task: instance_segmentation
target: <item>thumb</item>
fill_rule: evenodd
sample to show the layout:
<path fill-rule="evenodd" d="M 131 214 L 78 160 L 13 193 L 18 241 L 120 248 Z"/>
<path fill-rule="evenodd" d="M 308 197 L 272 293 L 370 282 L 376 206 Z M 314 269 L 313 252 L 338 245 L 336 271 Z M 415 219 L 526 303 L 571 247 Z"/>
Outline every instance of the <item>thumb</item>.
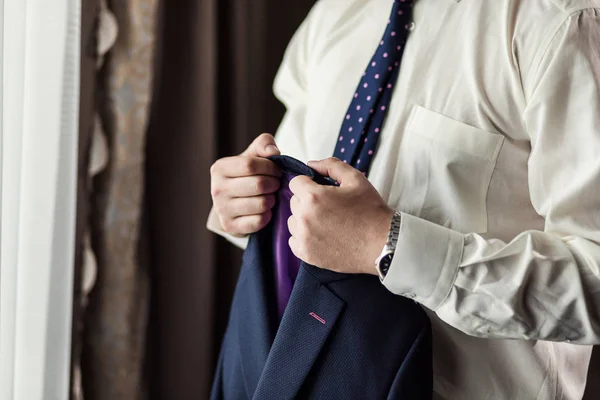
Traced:
<path fill-rule="evenodd" d="M 261 157 L 267 157 L 276 155 L 280 155 L 280 151 L 276 145 L 274 137 L 270 134 L 266 133 L 263 133 L 255 139 L 242 155 L 248 156 Z"/>
<path fill-rule="evenodd" d="M 347 186 L 355 183 L 360 176 L 362 177 L 361 173 L 353 167 L 343 162 L 337 158 L 333 157 L 318 161 L 309 161 L 308 166 L 314 169 L 322 175 L 330 177 L 336 181 L 342 186 Z"/>

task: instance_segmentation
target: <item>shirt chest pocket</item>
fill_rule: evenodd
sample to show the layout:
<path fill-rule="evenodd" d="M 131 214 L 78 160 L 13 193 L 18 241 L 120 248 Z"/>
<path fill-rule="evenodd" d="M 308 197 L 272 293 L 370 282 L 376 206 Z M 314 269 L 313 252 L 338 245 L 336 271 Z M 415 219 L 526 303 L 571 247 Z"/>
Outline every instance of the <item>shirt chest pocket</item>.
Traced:
<path fill-rule="evenodd" d="M 487 220 L 486 199 L 491 179 L 500 150 L 505 136 L 476 128 L 416 105 L 412 109 L 400 149 L 398 164 L 399 190 L 399 210 L 464 233 L 483 233 L 487 231 Z"/>

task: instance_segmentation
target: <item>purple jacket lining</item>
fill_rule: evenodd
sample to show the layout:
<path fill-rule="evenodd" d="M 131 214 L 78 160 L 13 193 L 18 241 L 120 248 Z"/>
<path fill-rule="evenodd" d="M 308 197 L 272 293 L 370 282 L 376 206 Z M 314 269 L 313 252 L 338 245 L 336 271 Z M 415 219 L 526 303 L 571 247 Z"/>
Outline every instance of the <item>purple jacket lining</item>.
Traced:
<path fill-rule="evenodd" d="M 294 255 L 289 247 L 289 240 L 291 236 L 289 232 L 287 224 L 288 218 L 292 215 L 290 207 L 290 200 L 293 194 L 289 188 L 289 182 L 297 175 L 285 172 L 281 180 L 281 185 L 277 195 L 278 205 L 273 216 L 274 220 L 274 248 L 275 280 L 277 299 L 277 306 L 279 321 L 281 319 L 289 300 L 295 280 L 299 271 L 301 260 Z"/>

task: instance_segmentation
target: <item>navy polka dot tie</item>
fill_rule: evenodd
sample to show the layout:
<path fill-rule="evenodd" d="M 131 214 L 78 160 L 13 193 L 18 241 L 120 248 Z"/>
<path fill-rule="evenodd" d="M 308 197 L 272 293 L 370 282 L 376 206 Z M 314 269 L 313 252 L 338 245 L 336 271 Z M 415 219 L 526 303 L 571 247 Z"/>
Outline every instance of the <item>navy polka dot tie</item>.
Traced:
<path fill-rule="evenodd" d="M 358 169 L 366 175 L 368 172 L 391 100 L 393 88 L 396 82 L 412 16 L 412 0 L 395 0 L 392 11 L 385 33 L 375 54 L 364 73 L 344 120 L 335 150 L 334 156 Z"/>

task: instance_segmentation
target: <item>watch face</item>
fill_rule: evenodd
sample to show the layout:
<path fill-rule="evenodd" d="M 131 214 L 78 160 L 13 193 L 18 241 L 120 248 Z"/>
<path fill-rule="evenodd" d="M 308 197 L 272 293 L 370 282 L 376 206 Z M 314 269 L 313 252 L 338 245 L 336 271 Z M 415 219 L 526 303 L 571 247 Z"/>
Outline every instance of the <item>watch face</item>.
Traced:
<path fill-rule="evenodd" d="M 387 254 L 381 259 L 380 264 L 380 269 L 383 275 L 387 274 L 388 271 L 391 265 L 392 260 L 393 256 L 392 254 Z"/>

